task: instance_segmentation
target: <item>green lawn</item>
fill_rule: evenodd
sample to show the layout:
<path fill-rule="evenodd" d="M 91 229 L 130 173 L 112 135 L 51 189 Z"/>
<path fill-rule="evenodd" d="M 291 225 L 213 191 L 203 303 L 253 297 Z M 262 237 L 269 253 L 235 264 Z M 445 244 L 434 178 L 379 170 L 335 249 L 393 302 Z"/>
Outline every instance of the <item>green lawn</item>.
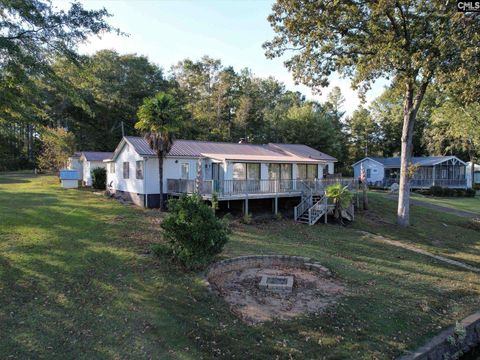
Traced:
<path fill-rule="evenodd" d="M 288 220 L 259 225 L 236 225 L 223 257 L 247 254 L 270 253 L 305 255 L 315 258 L 330 268 L 347 287 L 349 293 L 325 313 L 286 322 L 273 322 L 255 327 L 245 325 L 232 315 L 221 300 L 209 294 L 200 276 L 194 273 L 184 273 L 166 261 L 146 254 L 152 242 L 158 241 L 158 213 L 121 205 L 115 201 L 83 190 L 62 190 L 54 177 L 0 177 L 0 358 L 155 359 L 276 359 L 388 359 L 414 348 L 441 329 L 480 308 L 480 276 L 405 250 L 377 242 L 363 230 L 421 246 L 480 266 L 480 232 L 466 227 L 468 220 L 413 208 L 413 228 L 400 230 L 393 222 L 394 202 L 377 195 L 371 197 L 371 212 L 358 215 L 354 225 L 344 228 L 334 225 L 297 225 Z"/>
<path fill-rule="evenodd" d="M 480 196 L 471 197 L 464 197 L 460 198 L 452 197 L 440 197 L 422 196 L 414 193 L 413 198 L 419 200 L 437 205 L 470 212 L 479 214 L 480 218 Z"/>

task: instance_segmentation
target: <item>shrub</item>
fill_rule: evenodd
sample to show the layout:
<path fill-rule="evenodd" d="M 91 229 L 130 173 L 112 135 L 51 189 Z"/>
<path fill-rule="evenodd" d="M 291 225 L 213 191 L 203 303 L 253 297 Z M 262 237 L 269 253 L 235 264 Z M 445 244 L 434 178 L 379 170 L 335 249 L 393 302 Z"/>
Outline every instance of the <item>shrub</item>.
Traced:
<path fill-rule="evenodd" d="M 209 263 L 216 254 L 220 253 L 228 239 L 228 230 L 225 222 L 216 218 L 213 209 L 205 204 L 198 195 L 188 196 L 184 195 L 178 199 L 174 199 L 169 201 L 169 212 L 161 225 L 164 232 L 164 236 L 170 247 L 173 258 L 186 267 L 191 269 L 200 267 Z"/>
<path fill-rule="evenodd" d="M 243 215 L 242 222 L 247 225 L 248 225 L 252 224 L 253 218 L 251 213 L 250 213 Z"/>
<path fill-rule="evenodd" d="M 444 192 L 443 190 L 445 190 L 440 186 L 431 186 L 429 190 L 430 194 L 434 196 L 443 196 Z"/>
<path fill-rule="evenodd" d="M 91 171 L 92 176 L 92 186 L 93 188 L 102 190 L 106 189 L 106 179 L 107 175 L 106 170 L 105 168 L 96 168 Z"/>
<path fill-rule="evenodd" d="M 166 244 L 160 243 L 156 243 L 151 246 L 151 249 L 154 254 L 159 257 L 166 256 L 172 256 L 172 251 L 170 247 Z"/>
<path fill-rule="evenodd" d="M 477 184 L 474 184 L 473 188 L 476 190 L 480 190 L 480 183 L 475 183 Z"/>
<path fill-rule="evenodd" d="M 469 188 L 465 190 L 465 196 L 470 197 L 474 197 L 476 195 L 476 191 L 474 189 L 470 188 Z"/>
<path fill-rule="evenodd" d="M 331 185 L 327 187 L 325 192 L 328 199 L 332 200 L 335 206 L 334 215 L 335 219 L 341 223 L 343 223 L 342 216 L 342 211 L 348 208 L 352 202 L 353 196 L 352 192 L 349 191 L 347 185 L 345 187 L 338 183 L 338 184 Z"/>

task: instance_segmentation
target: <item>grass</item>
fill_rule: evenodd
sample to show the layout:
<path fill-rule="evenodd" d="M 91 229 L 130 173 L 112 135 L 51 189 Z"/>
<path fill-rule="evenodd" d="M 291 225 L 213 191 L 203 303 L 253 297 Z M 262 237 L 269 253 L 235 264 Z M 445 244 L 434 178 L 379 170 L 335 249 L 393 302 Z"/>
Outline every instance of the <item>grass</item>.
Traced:
<path fill-rule="evenodd" d="M 464 227 L 467 220 L 415 207 L 413 211 L 413 228 L 401 229 L 393 224 L 394 202 L 374 194 L 370 199 L 372 210 L 358 215 L 354 226 L 319 225 L 310 227 L 286 220 L 256 225 L 236 225 L 222 257 L 264 253 L 294 254 L 313 257 L 329 267 L 348 289 L 348 294 L 326 312 L 286 322 L 271 322 L 255 327 L 247 326 L 234 317 L 223 302 L 209 293 L 198 274 L 183 272 L 165 260 L 146 254 L 152 242 L 159 241 L 158 212 L 129 207 L 86 191 L 60 189 L 56 177 L 11 177 L 0 179 L 0 358 L 65 358 L 88 359 L 150 358 L 173 359 L 276 359 L 389 359 L 408 349 L 413 349 L 437 332 L 478 309 L 480 304 L 480 276 L 402 249 L 383 244 L 364 232 L 369 231 L 393 239 L 412 243 L 480 266 L 480 231 Z"/>
<path fill-rule="evenodd" d="M 479 214 L 480 218 L 480 196 L 455 198 L 456 197 L 440 197 L 422 196 L 415 193 L 412 198 L 420 200 L 425 202 L 458 210 L 468 211 L 470 212 Z"/>

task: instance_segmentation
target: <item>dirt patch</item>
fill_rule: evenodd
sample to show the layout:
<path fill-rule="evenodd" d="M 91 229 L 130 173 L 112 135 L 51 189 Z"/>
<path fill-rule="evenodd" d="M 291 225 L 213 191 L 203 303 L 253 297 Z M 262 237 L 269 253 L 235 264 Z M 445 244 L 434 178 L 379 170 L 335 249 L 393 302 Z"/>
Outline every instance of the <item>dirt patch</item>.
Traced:
<path fill-rule="evenodd" d="M 213 287 L 225 300 L 230 306 L 232 311 L 245 322 L 252 325 L 275 319 L 286 320 L 310 313 L 320 313 L 328 306 L 333 305 L 344 292 L 344 288 L 338 281 L 314 271 L 286 266 L 279 266 L 269 268 L 255 267 L 218 273 L 208 279 Z M 292 293 L 277 293 L 260 289 L 259 285 L 262 275 L 285 276 L 295 276 Z"/>

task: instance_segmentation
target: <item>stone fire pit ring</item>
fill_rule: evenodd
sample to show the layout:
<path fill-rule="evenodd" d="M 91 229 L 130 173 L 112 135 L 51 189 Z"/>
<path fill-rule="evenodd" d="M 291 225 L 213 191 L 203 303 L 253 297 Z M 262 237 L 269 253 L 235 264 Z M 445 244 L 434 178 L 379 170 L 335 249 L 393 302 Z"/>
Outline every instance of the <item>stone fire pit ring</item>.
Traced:
<path fill-rule="evenodd" d="M 318 317 L 326 308 L 334 305 L 339 297 L 345 294 L 345 288 L 339 280 L 334 278 L 329 269 L 313 259 L 306 257 L 278 255 L 253 255 L 233 258 L 224 260 L 211 265 L 207 270 L 206 277 L 209 289 L 215 294 L 225 300 L 234 314 L 247 324 L 253 325 L 272 320 L 288 320 L 302 315 L 313 314 Z"/>
<path fill-rule="evenodd" d="M 330 277 L 332 275 L 329 269 L 325 267 L 311 258 L 306 257 L 282 255 L 252 255 L 250 256 L 244 256 L 223 260 L 213 264 L 207 269 L 206 276 L 208 280 L 216 275 L 229 271 L 239 270 L 250 267 L 277 267 L 286 266 L 305 269 L 317 272 L 322 275 Z"/>

